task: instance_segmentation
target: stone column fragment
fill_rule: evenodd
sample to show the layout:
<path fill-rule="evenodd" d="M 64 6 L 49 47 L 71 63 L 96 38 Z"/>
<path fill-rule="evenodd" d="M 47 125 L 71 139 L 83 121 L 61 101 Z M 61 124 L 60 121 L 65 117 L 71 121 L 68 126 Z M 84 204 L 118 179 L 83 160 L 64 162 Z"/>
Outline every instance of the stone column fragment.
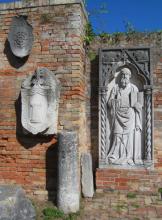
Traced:
<path fill-rule="evenodd" d="M 80 197 L 79 188 L 78 167 L 78 153 L 77 155 L 78 142 L 77 133 L 72 131 L 63 131 L 59 136 L 59 140 L 58 161 L 58 189 L 57 204 L 59 209 L 64 211 L 64 213 L 74 213 L 78 211 L 79 209 L 79 203 Z"/>
<path fill-rule="evenodd" d="M 82 189 L 82 193 L 84 197 L 93 197 L 94 193 L 94 183 L 93 179 L 92 162 L 92 157 L 90 153 L 83 153 L 81 159 L 81 169 L 82 173 L 81 177 Z"/>

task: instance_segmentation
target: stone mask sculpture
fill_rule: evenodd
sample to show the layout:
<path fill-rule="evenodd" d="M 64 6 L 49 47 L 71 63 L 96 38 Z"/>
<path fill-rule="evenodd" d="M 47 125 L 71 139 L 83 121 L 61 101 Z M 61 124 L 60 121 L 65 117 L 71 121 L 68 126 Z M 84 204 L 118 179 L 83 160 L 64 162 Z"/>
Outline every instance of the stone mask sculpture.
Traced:
<path fill-rule="evenodd" d="M 23 83 L 22 82 L 21 95 L 21 101 L 22 105 L 21 120 L 23 128 L 30 133 L 34 134 L 35 135 L 39 133 L 47 135 L 56 134 L 57 132 L 58 105 L 60 93 L 60 85 L 54 74 L 52 72 L 45 68 L 38 68 L 34 74 L 27 77 Z"/>
<path fill-rule="evenodd" d="M 10 30 L 8 36 L 8 40 L 10 44 L 11 49 L 14 55 L 18 57 L 22 58 L 28 55 L 29 55 L 30 51 L 31 51 L 34 38 L 33 35 L 33 29 L 31 25 L 27 22 L 23 16 L 18 16 L 20 17 L 14 17 L 11 24 Z"/>

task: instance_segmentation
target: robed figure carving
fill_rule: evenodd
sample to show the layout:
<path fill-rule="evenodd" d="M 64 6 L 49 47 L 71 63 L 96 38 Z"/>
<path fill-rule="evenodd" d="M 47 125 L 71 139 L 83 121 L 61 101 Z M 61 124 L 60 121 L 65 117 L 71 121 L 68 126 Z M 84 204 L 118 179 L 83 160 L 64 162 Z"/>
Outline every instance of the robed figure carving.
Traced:
<path fill-rule="evenodd" d="M 39 133 L 47 135 L 54 134 L 58 133 L 57 132 L 57 125 L 58 111 L 58 107 L 60 91 L 60 86 L 59 82 L 56 78 L 56 77 L 52 72 L 45 68 L 38 68 L 34 74 L 27 77 L 27 79 L 22 83 L 21 94 L 22 107 L 21 120 L 24 130 L 35 135 Z"/>
<path fill-rule="evenodd" d="M 119 79 L 117 83 L 115 83 L 107 99 L 107 106 L 109 114 L 110 120 L 110 134 L 109 149 L 107 157 L 107 161 L 109 164 L 124 165 L 131 165 L 129 166 L 138 165 L 143 165 L 142 158 L 142 145 L 141 147 L 142 139 L 142 133 L 143 127 L 142 122 L 143 92 L 139 92 L 139 90 L 136 85 L 130 82 L 131 76 L 131 70 L 126 67 L 122 67 L 119 73 Z"/>

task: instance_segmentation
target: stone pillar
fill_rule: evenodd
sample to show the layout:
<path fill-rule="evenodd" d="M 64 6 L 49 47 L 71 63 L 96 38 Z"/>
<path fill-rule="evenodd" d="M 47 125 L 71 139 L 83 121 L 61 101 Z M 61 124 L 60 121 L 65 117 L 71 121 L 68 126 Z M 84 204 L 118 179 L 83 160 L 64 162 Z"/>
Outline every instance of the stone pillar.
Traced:
<path fill-rule="evenodd" d="M 78 144 L 78 140 L 77 133 L 72 131 L 62 131 L 60 135 L 59 136 L 59 140 L 58 161 L 58 189 L 57 204 L 59 209 L 64 211 L 64 213 L 74 213 L 78 211 L 79 209 L 79 204 L 80 196 L 79 187 L 78 166 L 78 156 L 77 152 Z"/>
<path fill-rule="evenodd" d="M 100 112 L 101 116 L 100 123 L 100 153 L 99 151 L 100 156 L 99 160 L 101 161 L 103 160 L 105 161 L 107 155 L 106 146 L 106 96 L 107 88 L 105 87 L 101 87 L 100 89 L 100 93 L 101 107 Z"/>
<path fill-rule="evenodd" d="M 145 139 L 146 146 L 144 147 L 146 147 L 145 152 L 145 158 L 147 161 L 151 161 L 152 159 L 152 87 L 150 86 L 145 86 L 145 95 L 146 103 L 145 120 L 145 137 L 146 141 Z"/>
<path fill-rule="evenodd" d="M 94 193 L 94 185 L 93 178 L 92 161 L 92 157 L 90 153 L 83 153 L 81 159 L 81 169 L 82 173 L 81 178 L 82 188 L 82 192 L 84 197 L 93 197 Z"/>

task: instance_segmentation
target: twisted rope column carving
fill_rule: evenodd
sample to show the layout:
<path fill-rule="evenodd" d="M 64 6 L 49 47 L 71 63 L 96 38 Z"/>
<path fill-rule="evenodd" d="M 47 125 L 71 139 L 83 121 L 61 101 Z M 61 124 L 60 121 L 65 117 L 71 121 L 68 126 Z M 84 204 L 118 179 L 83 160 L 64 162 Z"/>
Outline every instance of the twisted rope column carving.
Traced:
<path fill-rule="evenodd" d="M 101 150 L 101 156 L 100 154 L 101 159 L 105 159 L 106 157 L 106 94 L 107 90 L 106 87 L 102 87 L 101 90 L 101 144 L 100 142 Z"/>
<path fill-rule="evenodd" d="M 151 160 L 152 158 L 152 100 L 151 89 L 147 89 L 145 92 L 146 98 L 146 124 L 145 122 L 146 126 L 146 145 L 145 154 L 146 160 Z"/>

